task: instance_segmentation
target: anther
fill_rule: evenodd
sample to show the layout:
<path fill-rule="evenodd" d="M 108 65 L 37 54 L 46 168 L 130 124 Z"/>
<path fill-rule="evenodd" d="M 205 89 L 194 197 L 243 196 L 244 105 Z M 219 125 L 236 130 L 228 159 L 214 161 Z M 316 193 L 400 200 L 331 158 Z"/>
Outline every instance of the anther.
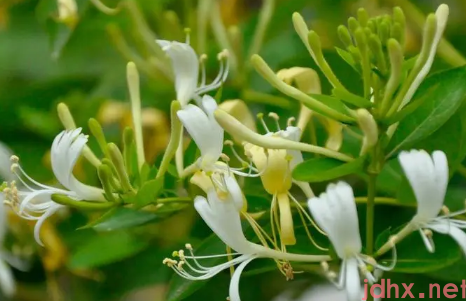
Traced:
<path fill-rule="evenodd" d="M 259 113 L 256 115 L 257 119 L 259 119 L 262 125 L 268 134 L 270 132 L 263 118 L 264 116 L 264 114 L 263 113 Z"/>
<path fill-rule="evenodd" d="M 449 215 L 450 213 L 450 211 L 448 207 L 444 205 L 442 207 L 442 211 L 444 214 L 445 215 Z"/>
<path fill-rule="evenodd" d="M 282 130 L 281 129 L 279 123 L 279 118 L 278 114 L 274 112 L 271 112 L 267 115 L 271 118 L 275 120 L 276 126 L 278 131 Z"/>
<path fill-rule="evenodd" d="M 225 140 L 224 143 L 224 145 L 229 146 L 233 146 L 234 144 L 232 140 Z"/>
<path fill-rule="evenodd" d="M 185 248 L 188 250 L 192 251 L 193 249 L 191 245 L 192 244 L 187 243 L 186 245 L 185 243 Z"/>
<path fill-rule="evenodd" d="M 177 268 L 180 270 L 184 269 L 183 268 L 183 265 L 186 263 L 183 261 L 179 261 L 181 262 L 178 262 Z"/>
<path fill-rule="evenodd" d="M 13 155 L 10 157 L 10 161 L 13 163 L 18 163 L 19 161 L 19 157 L 15 155 Z"/>
<path fill-rule="evenodd" d="M 179 257 L 179 252 L 175 250 L 175 251 L 172 252 L 172 257 Z"/>
<path fill-rule="evenodd" d="M 322 268 L 325 272 L 329 271 L 329 266 L 327 262 L 325 261 L 323 261 L 320 263 Z"/>
<path fill-rule="evenodd" d="M 228 50 L 224 49 L 224 50 L 219 53 L 218 52 L 217 59 L 220 61 L 224 59 L 227 59 L 229 55 L 229 54 Z"/>
<path fill-rule="evenodd" d="M 287 122 L 287 126 L 293 126 L 293 124 L 296 120 L 296 119 L 295 117 L 291 117 L 289 118 L 288 118 Z"/>
<path fill-rule="evenodd" d="M 423 232 L 428 238 L 432 238 L 433 234 L 433 232 L 429 229 L 424 229 Z"/>
<path fill-rule="evenodd" d="M 178 253 L 180 260 L 185 261 L 185 257 L 184 250 L 179 250 Z"/>
<path fill-rule="evenodd" d="M 205 63 L 205 62 L 208 58 L 207 54 L 202 54 L 201 56 L 200 54 L 199 60 L 201 64 Z"/>
<path fill-rule="evenodd" d="M 327 275 L 328 279 L 333 280 L 337 278 L 337 276 L 335 272 L 333 271 L 328 271 L 326 274 L 326 277 Z"/>
<path fill-rule="evenodd" d="M 12 173 L 15 173 L 16 171 L 19 167 L 20 166 L 16 163 L 14 163 L 12 164 L 10 169 Z"/>
<path fill-rule="evenodd" d="M 185 28 L 184 31 L 186 35 L 186 41 L 185 43 L 189 45 L 190 43 L 190 37 L 191 29 L 189 28 Z"/>
<path fill-rule="evenodd" d="M 220 157 L 224 162 L 228 162 L 230 161 L 230 157 L 227 155 L 223 153 L 220 155 Z"/>

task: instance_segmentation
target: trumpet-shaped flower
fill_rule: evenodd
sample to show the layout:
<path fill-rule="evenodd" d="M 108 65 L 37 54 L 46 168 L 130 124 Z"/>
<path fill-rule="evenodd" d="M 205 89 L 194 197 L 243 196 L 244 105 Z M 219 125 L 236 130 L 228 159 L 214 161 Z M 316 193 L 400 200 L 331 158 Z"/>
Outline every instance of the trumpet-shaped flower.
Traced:
<path fill-rule="evenodd" d="M 399 156 L 399 160 L 416 197 L 418 205 L 417 212 L 409 224 L 419 231 L 427 248 L 431 252 L 436 251 L 429 229 L 439 233 L 450 235 L 460 246 L 466 255 L 466 234 L 460 229 L 466 229 L 466 222 L 449 218 L 466 212 L 466 209 L 452 213 L 446 212 L 446 215 L 437 216 L 442 209 L 447 188 L 449 175 L 447 158 L 444 152 L 440 151 L 434 151 L 431 156 L 423 150 L 402 151 Z"/>
<path fill-rule="evenodd" d="M 314 196 L 312 191 L 308 183 L 292 181 L 292 171 L 299 163 L 303 162 L 303 157 L 300 151 L 295 150 L 277 149 L 265 149 L 247 142 L 244 147 L 246 155 L 251 158 L 259 173 L 264 187 L 267 192 L 273 196 L 271 207 L 271 220 L 274 221 L 274 216 L 278 206 L 280 218 L 280 235 L 282 244 L 287 245 L 292 245 L 296 243 L 293 218 L 291 212 L 290 199 L 297 205 L 302 218 L 303 214 L 313 223 L 313 222 L 306 212 L 289 192 L 293 182 L 301 188 L 308 198 Z M 276 120 L 278 132 L 270 132 L 267 126 L 263 123 L 264 127 L 267 132 L 266 136 L 278 137 L 294 141 L 299 141 L 301 134 L 300 129 L 289 124 L 285 130 L 281 130 L 278 121 L 278 116 L 272 112 L 269 116 Z M 309 238 L 313 241 L 312 237 L 309 234 Z"/>
<path fill-rule="evenodd" d="M 231 280 L 229 293 L 231 301 L 240 301 L 239 288 L 240 275 L 248 263 L 257 258 L 270 258 L 278 260 L 299 261 L 306 261 L 310 262 L 330 258 L 327 256 L 320 256 L 286 253 L 271 249 L 248 241 L 243 232 L 240 215 L 241 209 L 243 205 L 243 196 L 240 188 L 234 177 L 231 175 L 217 173 L 214 177 L 222 177 L 217 181 L 223 181 L 227 191 L 220 190 L 211 177 L 206 176 L 205 173 L 198 172 L 193 176 L 191 181 L 207 192 L 207 198 L 200 196 L 195 197 L 195 207 L 198 212 L 206 223 L 219 238 L 226 244 L 233 249 L 237 253 L 206 256 L 195 256 L 191 245 L 187 244 L 186 247 L 190 254 L 186 256 L 184 249 L 174 253 L 181 260 L 165 259 L 164 263 L 175 270 L 179 275 L 187 279 L 194 280 L 204 280 L 212 277 L 224 270 L 239 264 Z M 198 261 L 211 258 L 227 257 L 230 256 L 237 256 L 230 261 L 211 267 L 204 266 Z"/>
<path fill-rule="evenodd" d="M 224 131 L 214 118 L 213 113 L 217 108 L 217 103 L 213 98 L 207 95 L 204 95 L 201 104 L 203 109 L 192 104 L 188 104 L 182 109 L 177 112 L 178 117 L 200 150 L 201 154 L 201 158 L 199 160 L 199 167 L 204 170 L 209 171 L 215 169 L 215 165 L 222 153 L 224 135 Z"/>
<path fill-rule="evenodd" d="M 187 43 L 183 43 L 175 41 L 157 40 L 157 43 L 161 46 L 163 51 L 170 57 L 175 76 L 175 87 L 177 100 L 181 103 L 182 106 L 186 106 L 190 100 L 195 99 L 196 101 L 200 101 L 200 95 L 219 88 L 226 79 L 228 75 L 229 68 L 228 59 L 227 60 L 228 55 L 226 51 L 219 53 L 218 58 L 220 62 L 220 69 L 218 74 L 211 84 L 206 84 L 206 75 L 204 63 L 206 57 L 204 55 L 199 59 L 193 48 Z M 201 73 L 201 83 L 198 85 L 199 75 L 199 62 L 202 66 Z"/>
<path fill-rule="evenodd" d="M 336 283 L 329 272 L 329 279 L 339 288 L 346 288 L 348 300 L 352 301 L 361 300 L 362 296 L 360 276 L 360 269 L 370 282 L 374 282 L 376 279 L 367 269 L 365 264 L 370 264 L 382 270 L 387 270 L 393 268 L 378 265 L 374 259 L 361 253 L 362 246 L 359 231 L 359 225 L 354 196 L 351 186 L 344 182 L 340 182 L 336 184 L 330 184 L 324 193 L 317 197 L 310 199 L 308 203 L 311 212 L 319 226 L 326 232 L 338 256 L 342 261 L 340 272 L 339 281 Z M 393 248 L 395 257 L 397 252 Z"/>
<path fill-rule="evenodd" d="M 62 132 L 54 139 L 51 150 L 51 165 L 56 179 L 67 189 L 63 189 L 45 185 L 38 182 L 29 176 L 24 170 L 19 163 L 19 158 L 13 155 L 11 159 L 12 163 L 11 170 L 17 177 L 19 182 L 17 187 L 16 181 L 11 181 L 8 187 L 3 189 L 3 193 L 8 204 L 10 204 L 21 217 L 32 220 L 38 220 L 34 231 L 36 241 L 42 245 L 40 238 L 40 229 L 44 221 L 63 206 L 56 203 L 50 198 L 54 194 L 60 194 L 76 200 L 80 200 L 105 201 L 102 190 L 98 188 L 86 185 L 78 181 L 73 174 L 73 169 L 82 151 L 88 140 L 87 136 L 81 134 L 81 129 L 79 128 L 74 130 Z"/>

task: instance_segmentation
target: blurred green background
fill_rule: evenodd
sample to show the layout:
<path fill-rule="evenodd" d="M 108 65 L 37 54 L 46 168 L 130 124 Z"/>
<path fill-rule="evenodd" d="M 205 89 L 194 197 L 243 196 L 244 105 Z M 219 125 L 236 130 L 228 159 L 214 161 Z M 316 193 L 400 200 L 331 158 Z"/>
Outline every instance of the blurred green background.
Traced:
<path fill-rule="evenodd" d="M 0 0 L 0 140 L 19 156 L 23 166 L 30 175 L 41 182 L 54 183 L 47 154 L 52 140 L 63 129 L 56 114 L 56 104 L 64 101 L 70 108 L 78 125 L 87 133 L 87 120 L 96 116 L 103 124 L 109 141 L 119 142 L 122 128 L 129 124 L 128 97 L 125 72 L 127 59 L 122 41 L 144 61 L 151 56 L 143 41 L 137 19 L 125 10 L 113 16 L 102 14 L 88 0 L 78 0 L 79 20 L 73 31 L 55 22 L 56 2 L 52 0 L 33 1 L 25 0 Z M 166 294 L 170 281 L 179 281 L 172 271 L 162 265 L 162 259 L 189 241 L 193 245 L 212 234 L 191 208 L 187 207 L 168 220 L 124 231 L 106 233 L 88 229 L 76 230 L 96 216 L 73 211 L 54 217 L 46 228 L 50 247 L 44 249 L 36 245 L 32 237 L 32 225 L 12 216 L 7 248 L 32 261 L 30 272 L 15 271 L 19 287 L 16 300 L 26 301 L 33 300 L 105 301 L 116 300 L 177 300 L 173 290 Z M 293 28 L 290 15 L 297 10 L 321 37 L 327 57 L 335 72 L 347 86 L 358 92 L 361 80 L 335 53 L 334 46 L 341 46 L 335 29 L 363 6 L 373 15 L 388 12 L 397 0 L 376 1 L 322 0 L 278 0 L 260 53 L 274 70 L 296 66 L 316 68 Z M 172 82 L 149 64 L 147 70 L 140 70 L 143 105 L 146 109 L 144 121 L 148 156 L 153 163 L 164 149 L 169 135 L 168 108 L 175 95 Z M 193 43 L 196 47 L 196 0 L 133 0 L 141 13 L 138 18 L 145 21 L 156 38 L 184 40 L 183 28 L 191 27 Z M 277 270 L 257 263 L 267 273 L 245 272 L 240 286 L 243 300 L 270 300 L 286 289 L 303 288 L 322 279 L 313 273 L 298 274 L 293 282 L 286 282 Z M 298 113 L 298 106 L 292 102 L 277 106 L 263 104 L 260 97 L 248 97 L 247 90 L 278 94 L 252 70 L 245 67 L 240 75 L 233 73 L 223 89 L 223 100 L 241 98 L 250 104 L 253 112 L 277 111 L 283 120 Z M 247 62 L 247 50 L 252 38 L 262 3 L 258 0 L 220 0 L 223 20 L 227 26 L 237 26 L 242 37 L 240 60 Z M 445 37 L 462 53 L 466 53 L 465 30 L 466 0 L 445 0 L 450 7 L 450 17 Z M 225 272 L 213 278 L 206 287 L 200 283 L 188 288 L 197 291 L 186 300 L 225 300 L 228 291 L 229 273 Z M 207 70 L 210 78 L 214 77 L 219 67 L 214 55 L 221 50 L 209 30 L 207 52 L 210 57 Z M 420 45 L 419 28 L 410 21 L 408 52 L 416 55 Z M 96 174 L 84 162 L 77 172 L 78 177 L 90 183 L 96 182 Z M 424 13 L 433 11 L 442 1 L 411 1 Z M 436 58 L 434 71 L 450 66 L 444 60 Z M 119 1 L 104 1 L 108 6 L 115 7 Z M 323 92 L 329 92 L 329 84 L 323 80 Z M 211 248 L 208 253 L 222 252 L 222 246 L 217 249 Z M 96 149 L 95 141 L 91 138 L 90 145 Z M 408 22 L 414 16 L 407 14 Z"/>

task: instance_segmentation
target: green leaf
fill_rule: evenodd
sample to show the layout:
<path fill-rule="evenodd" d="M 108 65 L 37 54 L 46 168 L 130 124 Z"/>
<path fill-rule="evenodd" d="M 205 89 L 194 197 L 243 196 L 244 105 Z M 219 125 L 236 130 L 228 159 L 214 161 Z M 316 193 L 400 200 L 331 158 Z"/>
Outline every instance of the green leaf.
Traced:
<path fill-rule="evenodd" d="M 319 94 L 308 94 L 312 97 L 318 101 L 339 112 L 348 116 L 350 116 L 350 115 L 346 106 L 339 99 L 332 96 L 325 95 Z"/>
<path fill-rule="evenodd" d="M 373 106 L 373 103 L 366 99 L 353 93 L 336 88 L 332 90 L 332 94 L 336 97 L 340 99 L 345 102 L 361 108 L 369 108 Z"/>
<path fill-rule="evenodd" d="M 112 231 L 124 229 L 139 226 L 155 220 L 157 221 L 161 219 L 158 215 L 144 211 L 131 209 L 122 207 L 118 207 L 110 210 L 95 221 L 82 228 L 92 228 L 98 231 Z"/>
<path fill-rule="evenodd" d="M 142 187 L 138 190 L 135 201 L 137 206 L 139 207 L 143 207 L 151 203 L 155 202 L 157 198 L 160 194 L 162 190 L 163 186 L 163 178 L 158 178 L 160 179 L 156 179 L 145 182 Z"/>
<path fill-rule="evenodd" d="M 82 269 L 93 268 L 115 262 L 131 256 L 143 250 L 148 246 L 147 242 L 138 239 L 132 235 L 126 232 L 117 231 L 109 233 L 97 235 L 80 245 L 71 255 L 68 262 L 68 267 L 74 269 Z"/>
<path fill-rule="evenodd" d="M 462 103 L 466 96 L 466 67 L 461 67 L 434 74 L 426 79 L 421 85 L 413 98 L 413 102 L 424 99 L 422 104 L 411 114 L 406 118 L 402 119 L 387 148 L 388 157 L 396 154 L 399 150 L 408 148 L 435 132 L 455 113 Z"/>
<path fill-rule="evenodd" d="M 330 158 L 314 158 L 299 164 L 293 171 L 293 178 L 298 181 L 315 182 L 320 182 L 332 180 L 343 176 L 362 171 L 366 157 L 360 157 L 348 163 Z"/>
<path fill-rule="evenodd" d="M 413 145 L 417 149 L 424 149 L 430 153 L 436 150 L 442 150 L 447 155 L 450 174 L 451 176 L 457 168 L 466 157 L 466 104 L 463 104 L 453 116 L 439 129 L 427 138 Z"/>
<path fill-rule="evenodd" d="M 396 265 L 392 271 L 406 273 L 424 273 L 434 271 L 449 266 L 462 258 L 462 251 L 455 241 L 449 236 L 434 232 L 433 238 L 435 246 L 435 253 L 428 252 L 419 233 L 416 231 L 396 245 L 397 257 Z M 376 248 L 379 248 L 388 241 L 390 236 L 398 232 L 387 229 L 378 236 L 376 242 Z M 391 252 L 387 252 L 379 262 L 380 264 L 388 265 L 392 263 Z"/>
<path fill-rule="evenodd" d="M 336 51 L 341 58 L 357 72 L 360 73 L 359 67 L 354 60 L 354 59 L 350 52 L 349 52 L 338 47 L 335 47 Z"/>

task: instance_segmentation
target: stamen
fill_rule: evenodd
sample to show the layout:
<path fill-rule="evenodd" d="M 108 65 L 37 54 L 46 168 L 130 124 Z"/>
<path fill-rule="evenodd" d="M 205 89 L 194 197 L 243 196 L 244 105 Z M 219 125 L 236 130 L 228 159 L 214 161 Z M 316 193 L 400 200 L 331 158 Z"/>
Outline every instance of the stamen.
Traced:
<path fill-rule="evenodd" d="M 190 37 L 191 29 L 189 28 L 185 28 L 184 31 L 186 35 L 186 41 L 185 43 L 189 45 L 190 43 Z"/>
<path fill-rule="evenodd" d="M 267 126 L 263 118 L 263 113 L 259 113 L 258 112 L 257 117 L 260 121 L 263 127 L 267 133 L 270 133 L 270 131 Z"/>
<path fill-rule="evenodd" d="M 206 67 L 205 63 L 208 57 L 206 54 L 202 54 L 199 59 L 201 67 L 201 82 L 200 87 L 204 87 L 206 82 Z"/>
<path fill-rule="evenodd" d="M 450 211 L 448 207 L 444 205 L 443 204 L 441 211 L 442 209 L 443 214 L 447 216 L 450 214 Z"/>
<path fill-rule="evenodd" d="M 282 130 L 281 129 L 279 123 L 279 118 L 278 114 L 274 112 L 271 112 L 267 115 L 271 118 L 274 119 L 276 124 L 277 130 L 278 131 Z"/>
<path fill-rule="evenodd" d="M 293 126 L 293 124 L 296 120 L 296 119 L 295 117 L 291 117 L 289 118 L 288 118 L 287 122 L 287 126 Z"/>

